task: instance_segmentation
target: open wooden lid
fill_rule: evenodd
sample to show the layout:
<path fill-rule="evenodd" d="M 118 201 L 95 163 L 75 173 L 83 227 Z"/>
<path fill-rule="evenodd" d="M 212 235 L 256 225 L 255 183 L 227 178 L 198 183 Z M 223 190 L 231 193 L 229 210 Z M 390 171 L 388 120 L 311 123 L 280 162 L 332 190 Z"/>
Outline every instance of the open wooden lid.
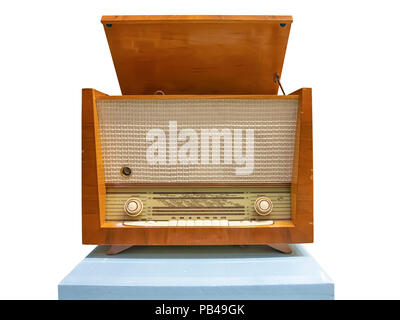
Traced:
<path fill-rule="evenodd" d="M 152 94 L 159 90 L 167 94 L 278 94 L 278 84 L 274 80 L 276 73 L 281 74 L 288 39 L 292 20 L 291 16 L 103 16 L 101 22 L 103 23 L 121 89 L 123 95 Z"/>

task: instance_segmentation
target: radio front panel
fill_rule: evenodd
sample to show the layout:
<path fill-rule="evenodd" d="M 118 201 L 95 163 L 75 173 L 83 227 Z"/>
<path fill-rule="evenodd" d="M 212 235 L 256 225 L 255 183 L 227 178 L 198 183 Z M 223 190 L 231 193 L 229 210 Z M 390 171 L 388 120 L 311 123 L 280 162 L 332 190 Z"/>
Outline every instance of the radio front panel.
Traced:
<path fill-rule="evenodd" d="M 257 221 L 261 224 L 269 225 L 278 220 L 290 220 L 290 187 L 167 187 L 108 187 L 106 201 L 106 221 L 131 222 L 126 225 L 153 226 L 237 226 L 253 223 Z M 134 214 L 126 211 L 126 204 L 130 200 L 140 204 L 134 208 L 142 208 Z M 257 211 L 263 204 L 271 207 L 265 214 Z M 262 199 L 269 199 L 269 204 L 265 203 Z M 158 224 L 157 220 L 165 223 Z M 240 220 L 243 224 L 237 224 Z M 258 198 L 262 200 L 257 202 Z"/>
<path fill-rule="evenodd" d="M 84 93 L 83 149 L 84 239 L 85 243 L 136 244 L 246 244 L 311 242 L 313 237 L 312 200 L 312 154 L 311 89 L 303 89 L 290 96 L 248 96 L 244 95 L 232 96 L 110 96 L 88 89 Z"/>

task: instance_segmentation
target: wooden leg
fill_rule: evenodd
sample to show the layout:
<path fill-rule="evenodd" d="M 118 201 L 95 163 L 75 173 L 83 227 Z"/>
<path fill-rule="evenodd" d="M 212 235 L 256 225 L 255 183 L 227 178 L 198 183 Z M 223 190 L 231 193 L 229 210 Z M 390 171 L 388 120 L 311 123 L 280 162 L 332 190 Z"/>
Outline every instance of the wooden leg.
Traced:
<path fill-rule="evenodd" d="M 114 255 L 126 250 L 131 247 L 133 246 L 131 245 L 111 245 L 107 252 L 108 255 Z M 268 246 L 280 252 L 288 254 L 293 252 L 292 251 L 289 245 L 287 244 L 268 244 Z"/>
<path fill-rule="evenodd" d="M 114 255 L 119 253 L 133 246 L 131 245 L 111 245 L 108 250 L 107 253 L 109 255 Z"/>
<path fill-rule="evenodd" d="M 268 246 L 276 250 L 287 254 L 292 253 L 292 251 L 289 245 L 287 244 L 268 244 Z"/>

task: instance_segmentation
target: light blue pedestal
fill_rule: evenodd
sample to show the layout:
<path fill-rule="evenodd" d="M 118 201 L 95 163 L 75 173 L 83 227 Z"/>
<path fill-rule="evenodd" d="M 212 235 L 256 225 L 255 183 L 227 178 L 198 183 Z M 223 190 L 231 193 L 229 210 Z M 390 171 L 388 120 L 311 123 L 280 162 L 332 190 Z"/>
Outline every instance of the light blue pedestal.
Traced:
<path fill-rule="evenodd" d="M 197 299 L 201 300 L 260 299 L 334 299 L 334 283 L 301 245 L 292 245 L 293 254 L 282 254 L 266 246 L 241 246 L 157 247 L 133 247 L 115 256 L 106 255 L 107 246 L 98 246 L 60 282 L 58 289 L 60 299 L 117 299 L 188 300 Z"/>

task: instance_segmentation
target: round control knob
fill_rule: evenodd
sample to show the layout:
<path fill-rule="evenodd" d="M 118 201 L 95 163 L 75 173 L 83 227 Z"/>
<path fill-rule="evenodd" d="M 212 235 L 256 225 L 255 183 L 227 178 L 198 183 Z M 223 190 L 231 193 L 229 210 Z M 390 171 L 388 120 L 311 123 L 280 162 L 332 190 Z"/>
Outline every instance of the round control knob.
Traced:
<path fill-rule="evenodd" d="M 257 198 L 254 204 L 255 211 L 260 215 L 267 215 L 271 212 L 273 207 L 272 202 L 269 198 L 265 197 L 260 197 L 258 198 Z"/>
<path fill-rule="evenodd" d="M 132 216 L 137 216 L 141 213 L 143 209 L 143 205 L 140 199 L 134 198 L 129 198 L 125 203 L 124 209 L 127 215 Z"/>
<path fill-rule="evenodd" d="M 121 168 L 121 171 L 120 171 L 123 176 L 128 177 L 132 174 L 132 172 L 131 168 L 130 168 L 126 166 L 125 166 Z"/>

